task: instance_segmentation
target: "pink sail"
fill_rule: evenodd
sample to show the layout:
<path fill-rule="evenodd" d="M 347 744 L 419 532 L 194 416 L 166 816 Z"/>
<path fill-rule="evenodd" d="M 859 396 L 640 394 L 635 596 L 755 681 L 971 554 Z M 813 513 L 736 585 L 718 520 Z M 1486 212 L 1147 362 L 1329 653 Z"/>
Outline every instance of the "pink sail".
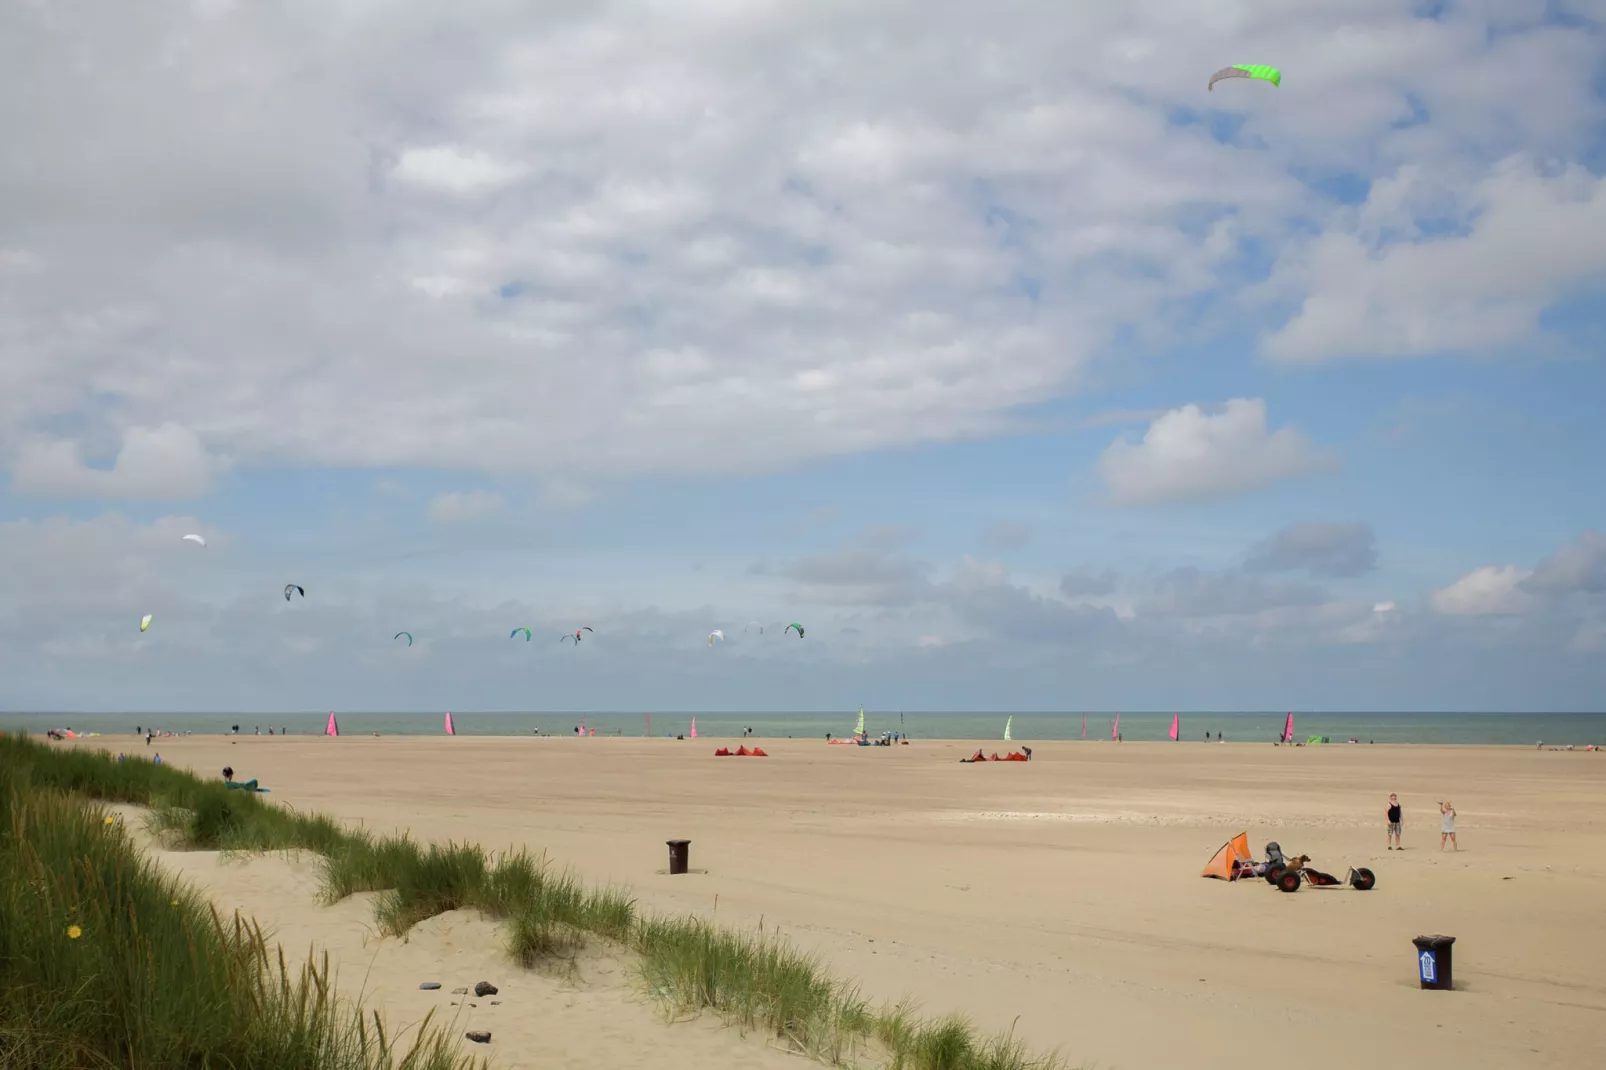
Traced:
<path fill-rule="evenodd" d="M 1119 713 L 1117 713 L 1112 724 L 1112 740 L 1119 740 Z"/>
<path fill-rule="evenodd" d="M 332 710 L 329 714 L 325 732 L 326 736 L 339 736 L 339 731 L 335 714 Z"/>
<path fill-rule="evenodd" d="M 691 721 L 691 726 L 689 734 L 690 738 L 697 738 L 696 720 L 694 716 Z"/>
<path fill-rule="evenodd" d="M 445 715 L 445 734 L 450 735 L 455 735 L 455 731 L 451 712 L 447 711 Z"/>
<path fill-rule="evenodd" d="M 1285 729 L 1283 737 L 1283 742 L 1289 742 L 1293 741 L 1294 719 L 1291 711 L 1287 713 Z"/>
<path fill-rule="evenodd" d="M 1085 713 L 1082 717 L 1082 726 L 1081 737 L 1084 741 L 1087 737 L 1087 721 Z"/>
<path fill-rule="evenodd" d="M 1179 714 L 1174 713 L 1173 722 L 1169 734 L 1169 738 L 1174 741 L 1179 740 Z"/>

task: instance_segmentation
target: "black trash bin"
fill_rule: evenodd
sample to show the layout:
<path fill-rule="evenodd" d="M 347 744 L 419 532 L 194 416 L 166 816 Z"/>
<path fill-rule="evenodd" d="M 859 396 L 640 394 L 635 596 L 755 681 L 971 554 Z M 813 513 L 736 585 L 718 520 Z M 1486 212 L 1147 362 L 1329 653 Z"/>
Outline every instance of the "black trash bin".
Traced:
<path fill-rule="evenodd" d="M 689 840 L 671 840 L 666 842 L 669 848 L 669 872 L 672 875 L 688 873 L 689 853 Z"/>
<path fill-rule="evenodd" d="M 1432 935 L 1415 937 L 1413 942 L 1417 950 L 1420 984 L 1421 989 L 1451 990 L 1453 986 L 1452 957 L 1452 946 L 1456 940 L 1454 936 Z"/>

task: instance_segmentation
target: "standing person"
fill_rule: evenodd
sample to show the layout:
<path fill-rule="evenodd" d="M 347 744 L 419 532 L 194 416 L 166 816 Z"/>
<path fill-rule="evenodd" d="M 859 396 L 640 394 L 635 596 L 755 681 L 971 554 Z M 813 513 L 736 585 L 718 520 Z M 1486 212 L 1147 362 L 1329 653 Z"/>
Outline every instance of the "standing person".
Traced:
<path fill-rule="evenodd" d="M 1441 803 L 1441 852 L 1447 840 L 1455 850 L 1459 851 L 1455 825 L 1456 812 L 1452 804 L 1448 799 Z"/>
<path fill-rule="evenodd" d="M 1392 793 L 1388 796 L 1387 819 L 1388 849 L 1392 850 L 1397 848 L 1403 850 L 1400 840 L 1402 824 L 1402 810 L 1396 794 Z"/>

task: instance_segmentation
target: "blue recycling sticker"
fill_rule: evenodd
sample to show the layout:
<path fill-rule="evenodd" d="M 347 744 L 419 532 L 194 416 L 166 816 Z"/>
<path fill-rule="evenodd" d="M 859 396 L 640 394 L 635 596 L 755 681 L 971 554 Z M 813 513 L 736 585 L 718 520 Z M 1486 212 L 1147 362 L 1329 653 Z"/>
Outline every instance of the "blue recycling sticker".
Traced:
<path fill-rule="evenodd" d="M 1421 950 L 1419 958 L 1420 977 L 1423 983 L 1432 984 L 1436 983 L 1436 954 L 1431 950 Z"/>

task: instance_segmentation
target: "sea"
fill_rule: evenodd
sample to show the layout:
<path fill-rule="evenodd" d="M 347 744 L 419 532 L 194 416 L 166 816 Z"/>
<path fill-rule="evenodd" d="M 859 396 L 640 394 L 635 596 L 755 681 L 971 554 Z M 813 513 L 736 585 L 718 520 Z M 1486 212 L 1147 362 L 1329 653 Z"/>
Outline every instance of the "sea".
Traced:
<path fill-rule="evenodd" d="M 1606 713 L 1294 712 L 1294 738 L 1324 737 L 1333 743 L 1464 745 L 1606 745 Z M 599 736 L 645 736 L 690 735 L 694 717 L 699 738 L 738 738 L 748 729 L 762 738 L 817 738 L 851 736 L 858 716 L 855 710 L 834 712 L 492 712 L 452 711 L 455 734 L 487 736 L 573 736 L 581 726 Z M 284 713 L 27 713 L 0 713 L 0 731 L 42 734 L 52 728 L 70 728 L 76 732 L 132 737 L 146 730 L 199 735 L 256 734 L 322 735 L 329 711 Z M 1082 740 L 1095 741 L 1111 739 L 1117 714 L 1113 712 L 1020 713 L 866 710 L 866 730 L 871 736 L 900 731 L 912 739 L 1001 740 L 1008 722 L 1013 740 L 1026 743 Z M 1287 712 L 1181 712 L 1180 740 L 1204 742 L 1206 733 L 1233 742 L 1272 742 L 1281 737 Z M 444 713 L 335 711 L 343 735 L 443 735 Z M 1167 741 L 1173 713 L 1119 713 L 1123 741 Z"/>

